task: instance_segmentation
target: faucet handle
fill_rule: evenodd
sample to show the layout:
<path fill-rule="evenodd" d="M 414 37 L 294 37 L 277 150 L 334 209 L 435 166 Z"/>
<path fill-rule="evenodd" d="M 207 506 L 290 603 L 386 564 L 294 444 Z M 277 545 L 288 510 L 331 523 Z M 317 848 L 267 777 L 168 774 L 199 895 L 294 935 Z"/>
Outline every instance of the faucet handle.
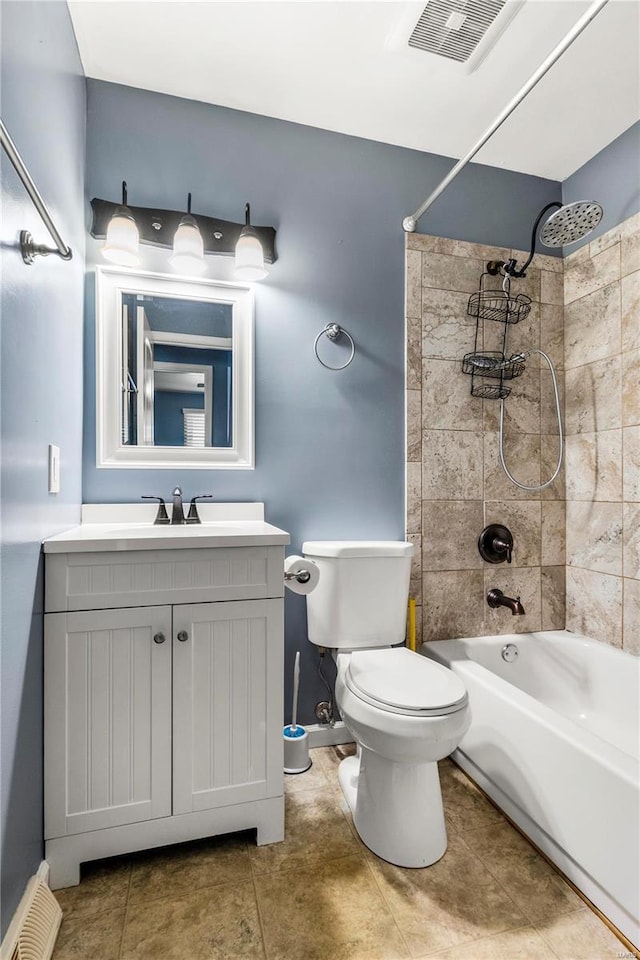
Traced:
<path fill-rule="evenodd" d="M 205 499 L 213 499 L 213 495 L 208 494 L 206 495 L 196 495 L 191 499 L 188 514 L 186 519 L 186 523 L 199 524 L 202 523 L 197 510 L 197 501 Z"/>
<path fill-rule="evenodd" d="M 170 520 L 166 508 L 165 500 L 159 496 L 147 495 L 142 495 L 140 499 L 146 499 L 159 501 L 158 511 L 153 525 L 160 525 L 169 524 Z"/>
<path fill-rule="evenodd" d="M 496 564 L 506 561 L 512 563 L 513 541 L 513 535 L 507 527 L 501 524 L 493 523 L 483 529 L 478 540 L 478 547 L 481 557 L 488 563 Z"/>

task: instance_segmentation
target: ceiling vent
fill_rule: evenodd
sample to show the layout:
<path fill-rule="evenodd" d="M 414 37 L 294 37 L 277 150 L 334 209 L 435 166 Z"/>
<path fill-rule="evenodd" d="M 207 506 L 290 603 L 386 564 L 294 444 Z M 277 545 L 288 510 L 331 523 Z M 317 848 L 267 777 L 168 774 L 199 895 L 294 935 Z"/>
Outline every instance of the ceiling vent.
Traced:
<path fill-rule="evenodd" d="M 418 12 L 415 4 L 408 5 L 401 24 L 388 45 L 399 52 L 402 46 L 412 52 L 432 54 L 467 72 L 475 70 L 486 56 L 508 24 L 523 5 L 524 0 L 429 0 L 425 7 L 421 5 Z"/>

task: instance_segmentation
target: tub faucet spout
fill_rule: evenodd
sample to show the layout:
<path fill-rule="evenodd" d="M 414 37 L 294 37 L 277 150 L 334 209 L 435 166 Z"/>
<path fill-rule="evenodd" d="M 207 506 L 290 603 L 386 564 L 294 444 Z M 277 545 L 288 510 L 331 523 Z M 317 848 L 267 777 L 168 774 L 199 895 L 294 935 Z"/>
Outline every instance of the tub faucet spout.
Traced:
<path fill-rule="evenodd" d="M 487 603 L 492 608 L 496 608 L 504 606 L 510 609 L 513 616 L 525 615 L 525 610 L 518 595 L 515 599 L 507 596 L 499 589 L 493 588 L 487 592 Z"/>

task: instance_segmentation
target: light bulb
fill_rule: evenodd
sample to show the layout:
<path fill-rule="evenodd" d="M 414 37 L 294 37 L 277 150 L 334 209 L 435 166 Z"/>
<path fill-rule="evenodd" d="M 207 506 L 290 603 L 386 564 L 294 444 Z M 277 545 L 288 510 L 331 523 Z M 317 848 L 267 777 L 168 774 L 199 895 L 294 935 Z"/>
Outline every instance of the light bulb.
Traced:
<path fill-rule="evenodd" d="M 235 251 L 235 266 L 234 275 L 237 279 L 252 281 L 264 279 L 268 274 L 264 264 L 264 256 L 262 246 L 255 230 L 250 224 L 250 205 L 248 202 L 245 207 L 245 225 L 240 234 Z"/>
<path fill-rule="evenodd" d="M 196 221 L 190 214 L 186 214 L 181 220 L 174 236 L 173 249 L 173 254 L 170 260 L 171 265 L 180 272 L 189 274 L 202 273 L 206 267 L 206 263 L 204 259 L 204 248 L 202 236 Z"/>
<path fill-rule="evenodd" d="M 116 210 L 108 225 L 106 239 L 101 251 L 106 260 L 124 266 L 135 266 L 140 263 L 139 248 L 139 235 L 136 223 L 127 207 L 119 206 Z"/>

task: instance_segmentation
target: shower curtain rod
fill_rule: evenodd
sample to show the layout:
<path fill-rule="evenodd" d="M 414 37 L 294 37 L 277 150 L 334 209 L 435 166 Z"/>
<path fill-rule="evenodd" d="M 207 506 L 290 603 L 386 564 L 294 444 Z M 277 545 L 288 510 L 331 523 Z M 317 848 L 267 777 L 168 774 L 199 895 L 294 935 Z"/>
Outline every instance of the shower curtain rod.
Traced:
<path fill-rule="evenodd" d="M 55 225 L 48 209 L 29 172 L 5 126 L 4 122 L 0 119 L 0 142 L 40 216 L 55 243 L 55 248 L 49 247 L 35 243 L 30 233 L 26 230 L 20 231 L 20 244 L 23 260 L 28 264 L 32 263 L 36 256 L 58 255 L 64 260 L 70 260 L 72 256 L 72 251 L 65 243 Z"/>
<path fill-rule="evenodd" d="M 405 232 L 415 232 L 418 221 L 430 207 L 518 106 L 574 41 L 605 6 L 608 0 L 595 0 L 583 15 L 552 51 L 464 157 L 456 164 L 438 186 L 412 215 L 405 217 L 402 224 Z"/>

